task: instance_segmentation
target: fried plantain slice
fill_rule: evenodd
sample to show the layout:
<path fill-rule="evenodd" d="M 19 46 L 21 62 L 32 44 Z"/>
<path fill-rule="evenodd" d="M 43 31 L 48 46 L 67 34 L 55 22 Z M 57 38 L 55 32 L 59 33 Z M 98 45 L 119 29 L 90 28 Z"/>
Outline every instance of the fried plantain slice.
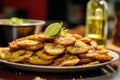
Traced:
<path fill-rule="evenodd" d="M 40 41 L 44 41 L 45 38 L 46 40 L 46 36 L 41 34 L 37 35 L 31 35 L 26 37 L 27 40 L 35 40 Z"/>
<path fill-rule="evenodd" d="M 43 48 L 43 43 L 39 41 L 29 40 L 24 40 L 20 41 L 16 42 L 16 43 L 21 49 L 30 50 L 37 50 L 41 48 Z"/>
<path fill-rule="evenodd" d="M 9 59 L 10 62 L 21 62 L 25 60 L 23 59 L 29 58 L 33 53 L 33 51 L 20 50 L 13 52 L 10 58 Z"/>
<path fill-rule="evenodd" d="M 54 37 L 48 37 L 43 34 L 38 34 L 40 35 L 31 35 L 26 37 L 27 40 L 35 40 L 44 42 L 49 41 L 47 42 L 52 41 L 53 43 Z"/>
<path fill-rule="evenodd" d="M 83 42 L 79 40 L 76 40 L 75 44 L 71 46 L 69 46 L 66 48 L 68 51 L 69 52 L 72 54 L 79 54 L 87 52 L 89 50 L 89 46 Z"/>
<path fill-rule="evenodd" d="M 64 54 L 63 54 L 55 59 L 51 65 L 54 66 L 58 66 L 72 54 L 66 54 L 68 53 Z"/>
<path fill-rule="evenodd" d="M 98 47 L 98 45 L 96 41 L 91 41 L 90 43 L 90 47 L 93 48 L 97 49 Z"/>
<path fill-rule="evenodd" d="M 74 44 L 76 39 L 73 37 L 61 37 L 57 39 L 55 39 L 55 43 L 60 44 L 66 46 Z"/>
<path fill-rule="evenodd" d="M 24 40 L 26 38 L 22 37 L 24 38 L 20 38 L 14 41 L 10 42 L 9 41 L 9 45 L 10 51 L 15 51 L 21 48 L 17 45 L 17 42 Z"/>
<path fill-rule="evenodd" d="M 31 40 L 28 40 L 25 36 L 24 38 L 20 38 L 16 40 L 9 43 L 9 47 L 11 51 L 14 51 L 22 49 L 29 50 L 34 50 L 32 51 L 37 50 L 43 48 L 44 45 L 42 41 L 34 40 L 35 39 Z"/>
<path fill-rule="evenodd" d="M 91 62 L 94 61 L 93 59 L 89 58 L 84 58 L 80 59 L 78 64 L 86 64 Z"/>
<path fill-rule="evenodd" d="M 86 37 L 82 38 L 81 37 L 81 41 L 87 44 L 90 44 L 92 40 Z"/>
<path fill-rule="evenodd" d="M 97 60 L 101 62 L 106 62 L 112 60 L 113 57 L 110 56 L 106 54 L 94 53 L 96 54 L 90 55 L 92 54 L 87 54 L 87 57 L 89 57 L 93 59 Z"/>
<path fill-rule="evenodd" d="M 0 48 L 0 58 L 3 59 L 7 59 L 11 57 L 11 52 L 10 52 L 8 47 L 4 47 L 6 48 Z"/>
<path fill-rule="evenodd" d="M 113 59 L 113 57 L 109 56 L 105 51 L 105 53 L 98 50 L 92 49 L 90 50 L 85 54 L 80 54 L 79 56 L 82 58 L 90 58 L 101 62 L 105 62 L 109 61 Z"/>
<path fill-rule="evenodd" d="M 29 62 L 32 64 L 43 65 L 47 65 L 51 63 L 52 63 L 53 60 L 52 59 L 50 60 L 44 60 L 35 55 L 34 55 L 29 58 Z"/>
<path fill-rule="evenodd" d="M 89 66 L 97 64 L 101 64 L 100 63 L 99 61 L 95 61 L 85 64 L 82 65 L 84 66 Z"/>
<path fill-rule="evenodd" d="M 9 43 L 9 45 L 10 51 L 14 51 L 20 49 L 20 47 L 15 43 L 17 42 L 13 41 Z"/>
<path fill-rule="evenodd" d="M 78 39 L 82 39 L 83 37 L 81 35 L 77 34 L 72 34 L 72 36 L 76 38 L 78 41 Z"/>
<path fill-rule="evenodd" d="M 17 45 L 23 49 L 28 50 L 37 50 L 41 48 L 43 48 L 43 43 L 39 41 L 29 40 L 24 40 L 16 42 Z"/>
<path fill-rule="evenodd" d="M 42 59 L 46 60 L 55 59 L 53 58 L 58 57 L 56 56 L 50 55 L 45 52 L 44 49 L 42 50 L 38 50 L 40 51 L 35 52 L 36 55 Z"/>
<path fill-rule="evenodd" d="M 74 55 L 71 55 L 61 63 L 60 66 L 73 66 L 79 63 L 79 58 L 78 57 Z"/>
<path fill-rule="evenodd" d="M 24 47 L 25 50 L 28 50 L 33 51 L 38 50 L 44 47 L 44 45 L 45 44 L 41 43 L 36 45 Z"/>
<path fill-rule="evenodd" d="M 44 45 L 44 48 L 45 52 L 46 52 L 50 55 L 56 55 L 63 54 L 65 49 L 65 47 L 61 45 L 52 43 L 47 43 Z"/>
<path fill-rule="evenodd" d="M 104 54 L 105 52 L 105 54 L 109 52 L 108 50 L 101 46 L 98 46 L 97 49 L 98 52 L 102 54 L 103 53 Z"/>
<path fill-rule="evenodd" d="M 21 47 L 33 46 L 34 45 L 40 44 L 40 42 L 39 41 L 31 40 L 24 40 L 16 42 L 17 45 Z"/>

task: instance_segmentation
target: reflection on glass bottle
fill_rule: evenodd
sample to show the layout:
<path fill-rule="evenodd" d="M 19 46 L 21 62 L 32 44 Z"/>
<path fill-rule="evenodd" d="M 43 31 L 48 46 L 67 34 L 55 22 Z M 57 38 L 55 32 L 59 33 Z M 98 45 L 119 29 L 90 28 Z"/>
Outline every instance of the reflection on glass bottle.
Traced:
<path fill-rule="evenodd" d="M 99 45 L 101 45 L 105 46 L 107 37 L 107 2 L 106 4 L 105 0 L 90 0 L 87 5 L 87 9 L 86 22 L 86 35 L 87 37 L 92 39 L 96 41 Z"/>

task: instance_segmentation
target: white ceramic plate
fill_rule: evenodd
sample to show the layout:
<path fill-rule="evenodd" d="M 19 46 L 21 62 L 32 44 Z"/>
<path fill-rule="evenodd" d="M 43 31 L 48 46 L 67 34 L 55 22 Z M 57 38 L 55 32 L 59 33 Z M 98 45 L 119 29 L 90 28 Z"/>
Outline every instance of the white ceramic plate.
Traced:
<path fill-rule="evenodd" d="M 33 71 L 42 72 L 68 72 L 83 71 L 91 70 L 102 67 L 111 63 L 119 59 L 119 55 L 116 53 L 112 51 L 108 51 L 110 52 L 108 54 L 114 58 L 111 60 L 111 61 L 99 64 L 88 66 L 68 66 L 62 67 L 58 66 L 60 67 L 52 66 L 45 66 L 35 65 L 25 64 L 17 63 L 9 62 L 5 60 L 0 60 L 0 62 L 5 64 L 11 67 L 20 69 L 25 70 Z"/>

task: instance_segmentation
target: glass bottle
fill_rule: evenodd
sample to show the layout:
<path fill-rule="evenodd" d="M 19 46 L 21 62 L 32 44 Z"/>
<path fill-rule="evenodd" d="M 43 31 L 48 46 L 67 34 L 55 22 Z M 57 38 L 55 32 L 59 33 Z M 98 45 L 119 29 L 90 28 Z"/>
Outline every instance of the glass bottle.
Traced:
<path fill-rule="evenodd" d="M 106 1 L 104 0 L 91 0 L 87 3 L 87 7 L 86 11 L 87 9 L 86 18 L 86 35 L 87 37 L 93 39 L 91 40 L 95 40 L 98 44 L 98 45 L 105 46 L 107 38 L 107 14 L 108 6 Z"/>

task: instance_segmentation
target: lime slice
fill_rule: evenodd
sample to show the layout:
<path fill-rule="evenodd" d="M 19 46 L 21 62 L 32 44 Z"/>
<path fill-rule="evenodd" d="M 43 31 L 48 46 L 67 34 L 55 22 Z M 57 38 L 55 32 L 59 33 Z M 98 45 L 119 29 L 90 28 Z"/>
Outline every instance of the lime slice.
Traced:
<path fill-rule="evenodd" d="M 46 28 L 44 33 L 46 37 L 47 36 L 50 37 L 54 37 L 59 35 L 62 27 L 62 24 L 58 23 L 53 23 L 51 24 Z"/>

